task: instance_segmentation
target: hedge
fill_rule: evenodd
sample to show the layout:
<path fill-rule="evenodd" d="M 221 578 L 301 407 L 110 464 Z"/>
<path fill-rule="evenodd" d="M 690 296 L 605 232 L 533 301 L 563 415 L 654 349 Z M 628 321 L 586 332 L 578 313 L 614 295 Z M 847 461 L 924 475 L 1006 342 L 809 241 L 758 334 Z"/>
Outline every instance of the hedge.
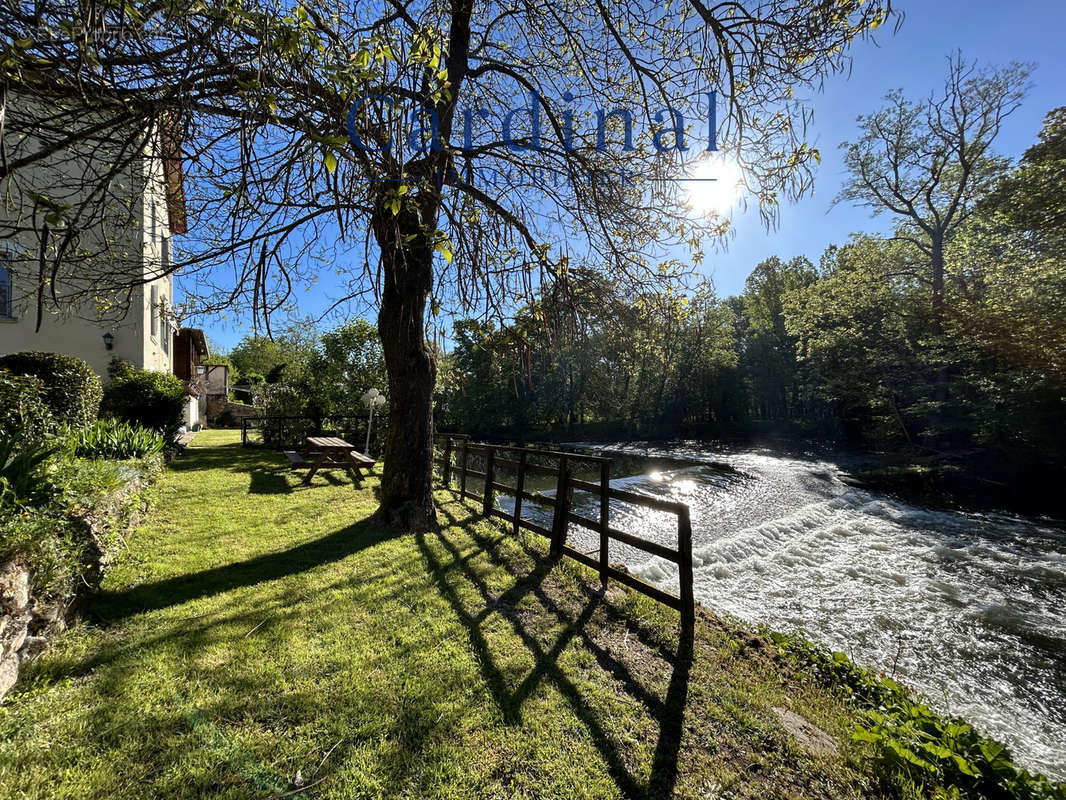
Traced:
<path fill-rule="evenodd" d="M 17 432 L 24 441 L 35 442 L 41 441 L 56 428 L 54 416 L 44 398 L 44 388 L 41 379 L 30 375 L 16 375 L 6 370 L 0 370 L 0 438 L 13 435 Z"/>
<path fill-rule="evenodd" d="M 42 386 L 41 397 L 51 411 L 57 423 L 82 428 L 97 419 L 102 397 L 102 386 L 100 380 L 86 362 L 78 358 L 64 354 L 28 351 L 0 357 L 0 370 L 6 370 L 18 376 L 33 376 L 41 380 Z"/>
<path fill-rule="evenodd" d="M 172 442 L 183 422 L 187 394 L 184 383 L 174 375 L 133 368 L 120 374 L 105 388 L 102 408 L 103 414 L 159 432 L 168 444 Z"/>

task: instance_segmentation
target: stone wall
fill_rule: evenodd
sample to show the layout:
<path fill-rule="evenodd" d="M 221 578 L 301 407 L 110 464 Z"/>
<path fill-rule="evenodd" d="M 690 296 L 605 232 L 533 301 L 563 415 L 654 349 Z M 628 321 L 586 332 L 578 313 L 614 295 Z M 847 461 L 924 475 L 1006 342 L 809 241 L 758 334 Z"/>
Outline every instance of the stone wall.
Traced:
<path fill-rule="evenodd" d="M 21 663 L 43 651 L 47 644 L 46 634 L 52 629 L 62 625 L 62 615 L 55 609 L 43 605 L 39 607 L 31 593 L 29 568 L 18 560 L 0 564 L 0 700 L 6 695 L 16 683 Z"/>
<path fill-rule="evenodd" d="M 263 409 L 250 405 L 231 402 L 220 396 L 209 396 L 207 403 L 207 418 L 209 423 L 217 425 L 225 413 L 228 417 L 222 421 L 238 427 L 243 418 L 261 416 L 263 413 Z"/>
<path fill-rule="evenodd" d="M 142 473 L 70 520 L 78 530 L 77 540 L 85 543 L 80 560 L 85 572 L 78 577 L 81 594 L 53 598 L 34 594 L 31 570 L 24 561 L 15 559 L 0 563 L 0 701 L 6 696 L 16 683 L 21 666 L 44 651 L 55 636 L 63 631 L 87 595 L 93 591 L 120 550 L 130 531 L 139 523 L 148 507 L 142 491 L 162 468 L 161 458 L 145 461 Z"/>

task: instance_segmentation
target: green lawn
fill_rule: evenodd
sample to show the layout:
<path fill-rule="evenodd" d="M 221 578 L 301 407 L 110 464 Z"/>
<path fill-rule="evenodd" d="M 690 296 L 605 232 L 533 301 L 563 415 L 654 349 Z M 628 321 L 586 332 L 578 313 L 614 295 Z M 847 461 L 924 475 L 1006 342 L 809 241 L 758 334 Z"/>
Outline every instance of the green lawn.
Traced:
<path fill-rule="evenodd" d="M 569 562 L 552 566 L 542 540 L 478 518 L 474 508 L 441 495 L 441 534 L 390 534 L 365 522 L 374 508 L 375 477 L 356 490 L 343 473 L 317 477 L 312 487 L 302 487 L 277 454 L 240 448 L 233 432 L 207 431 L 170 468 L 159 485 L 156 511 L 129 540 L 129 555 L 109 575 L 89 621 L 73 628 L 29 671 L 0 713 L 0 797 L 141 798 L 168 797 L 492 798 L 739 797 L 867 797 L 876 794 L 846 745 L 854 718 L 845 705 L 787 671 L 764 641 L 701 614 L 694 645 L 678 648 L 677 614 L 618 587 L 597 596 L 594 575 Z M 844 754 L 813 755 L 791 740 L 770 707 L 790 707 L 841 740 Z"/>

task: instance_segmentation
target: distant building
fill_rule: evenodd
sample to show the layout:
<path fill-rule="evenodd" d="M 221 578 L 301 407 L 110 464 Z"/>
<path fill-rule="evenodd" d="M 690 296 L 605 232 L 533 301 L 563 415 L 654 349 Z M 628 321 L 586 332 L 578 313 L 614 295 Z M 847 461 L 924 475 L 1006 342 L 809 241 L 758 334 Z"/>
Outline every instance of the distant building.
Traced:
<path fill-rule="evenodd" d="M 209 388 L 204 376 L 205 367 L 201 362 L 210 355 L 205 335 L 201 329 L 183 328 L 174 333 L 172 353 L 174 374 L 185 382 L 189 396 L 185 414 L 185 425 L 190 429 L 205 422 L 207 417 L 207 402 Z"/>

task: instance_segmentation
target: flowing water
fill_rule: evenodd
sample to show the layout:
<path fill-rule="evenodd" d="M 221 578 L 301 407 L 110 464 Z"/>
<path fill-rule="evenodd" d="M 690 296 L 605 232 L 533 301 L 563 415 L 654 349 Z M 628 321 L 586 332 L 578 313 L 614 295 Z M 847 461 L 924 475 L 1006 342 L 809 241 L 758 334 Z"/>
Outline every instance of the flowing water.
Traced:
<path fill-rule="evenodd" d="M 761 451 L 724 452 L 685 446 L 651 449 L 621 445 L 601 449 L 629 456 L 686 459 L 640 467 L 628 456 L 621 463 L 637 473 L 611 480 L 613 485 L 679 500 L 692 508 L 695 596 L 704 606 L 782 631 L 801 630 L 810 638 L 849 655 L 858 663 L 889 673 L 926 696 L 935 709 L 962 717 L 1011 747 L 1020 764 L 1066 780 L 1066 523 L 987 513 L 932 510 L 844 484 L 839 466 L 824 460 L 780 456 Z M 616 503 L 612 505 L 612 525 L 673 546 L 676 542 L 676 517 Z M 611 558 L 666 589 L 677 591 L 676 566 L 627 547 L 612 545 Z M 586 551 L 596 547 L 592 537 L 571 525 L 570 540 Z M 596 518 L 594 498 L 577 493 L 575 511 Z"/>

